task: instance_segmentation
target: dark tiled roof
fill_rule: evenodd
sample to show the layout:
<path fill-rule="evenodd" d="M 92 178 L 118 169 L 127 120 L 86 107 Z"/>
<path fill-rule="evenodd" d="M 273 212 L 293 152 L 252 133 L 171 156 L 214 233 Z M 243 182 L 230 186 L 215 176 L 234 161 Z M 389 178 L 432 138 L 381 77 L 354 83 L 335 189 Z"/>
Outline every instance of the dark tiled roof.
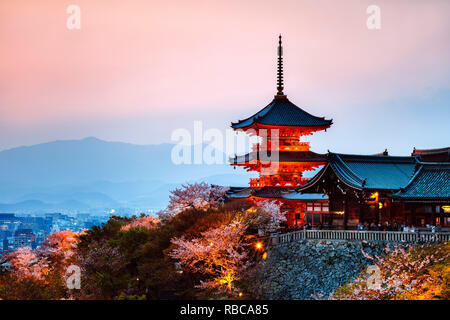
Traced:
<path fill-rule="evenodd" d="M 248 118 L 232 124 L 232 128 L 237 129 L 248 127 L 255 123 L 267 125 L 282 126 L 303 126 L 316 127 L 329 126 L 332 124 L 332 120 L 326 120 L 322 118 L 314 116 L 303 110 L 291 102 L 284 96 L 276 96 L 272 102 L 264 108 L 254 115 Z"/>
<path fill-rule="evenodd" d="M 407 186 L 394 194 L 394 198 L 398 198 L 406 200 L 410 199 L 427 200 L 443 200 L 450 201 L 450 163 L 422 163 L 422 164 Z"/>
<path fill-rule="evenodd" d="M 318 193 L 303 193 L 295 191 L 295 192 L 290 193 L 283 196 L 283 198 L 290 200 L 328 200 L 328 196 L 324 194 Z"/>
<path fill-rule="evenodd" d="M 317 182 L 328 170 L 332 170 L 341 181 L 351 187 L 359 189 L 396 190 L 407 185 L 414 173 L 418 162 L 415 157 L 404 157 L 373 155 L 369 156 L 365 155 L 353 155 L 330 153 L 328 155 L 327 165 L 306 184 L 298 189 L 301 190 L 306 190 Z"/>
<path fill-rule="evenodd" d="M 230 189 L 226 192 L 226 196 L 229 198 L 234 199 L 241 199 L 248 198 L 250 195 L 251 189 L 248 187 L 230 187 Z"/>
<path fill-rule="evenodd" d="M 247 198 L 251 196 L 263 198 L 282 198 L 286 194 L 294 192 L 294 188 L 280 187 L 259 187 L 255 188 L 251 187 L 245 188 L 231 188 L 227 193 L 227 197 L 233 199 L 242 199 Z"/>
<path fill-rule="evenodd" d="M 330 163 L 335 172 L 339 172 L 338 176 L 355 186 L 360 188 L 373 189 L 389 189 L 394 190 L 405 186 L 411 178 L 415 170 L 417 161 L 414 157 L 371 156 L 360 156 L 337 154 L 332 154 L 332 160 Z"/>
<path fill-rule="evenodd" d="M 414 156 L 418 156 L 421 161 L 424 162 L 450 162 L 450 147 L 446 147 L 448 148 L 432 149 L 414 149 L 411 155 Z"/>
<path fill-rule="evenodd" d="M 276 153 L 271 160 L 272 152 L 261 151 L 260 153 L 256 152 L 252 152 L 245 155 L 240 156 L 230 159 L 230 164 L 241 164 L 246 163 L 252 161 L 260 160 L 265 161 L 290 162 L 326 162 L 326 155 L 322 154 L 318 154 L 310 151 L 278 151 L 278 158 L 276 158 Z M 264 157 L 268 157 L 265 160 Z"/>
<path fill-rule="evenodd" d="M 281 187 L 264 187 L 260 188 L 254 188 L 252 191 L 252 196 L 256 197 L 267 198 L 281 198 L 286 194 L 294 191 L 294 189 L 293 188 Z"/>

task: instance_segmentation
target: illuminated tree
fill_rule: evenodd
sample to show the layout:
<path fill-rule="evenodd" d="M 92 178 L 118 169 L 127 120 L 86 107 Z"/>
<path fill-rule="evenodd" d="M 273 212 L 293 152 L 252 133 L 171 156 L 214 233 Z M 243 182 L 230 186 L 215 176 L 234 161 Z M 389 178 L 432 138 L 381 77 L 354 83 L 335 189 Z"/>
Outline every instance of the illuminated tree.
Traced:
<path fill-rule="evenodd" d="M 170 191 L 169 200 L 169 204 L 166 210 L 161 213 L 161 216 L 168 217 L 178 214 L 180 212 L 188 209 L 205 210 L 209 208 L 214 207 L 223 202 L 225 193 L 230 188 L 218 186 L 213 186 L 203 182 L 199 183 L 185 184 L 174 190 Z"/>
<path fill-rule="evenodd" d="M 206 276 L 206 280 L 201 282 L 197 287 L 203 289 L 217 289 L 219 293 L 227 292 L 231 295 L 235 290 L 235 282 L 241 279 L 243 272 L 248 266 L 248 257 L 245 248 L 247 245 L 244 240 L 244 236 L 246 229 L 246 225 L 241 222 L 234 221 L 230 224 L 211 229 L 201 233 L 200 237 L 190 240 L 179 238 L 172 239 L 172 243 L 177 247 L 170 253 L 171 257 L 178 260 L 183 267 L 192 272 L 201 274 Z"/>
<path fill-rule="evenodd" d="M 24 300 L 58 299 L 67 298 L 67 289 L 61 276 L 56 267 L 43 256 L 38 255 L 35 250 L 31 250 L 31 248 L 20 248 L 8 256 L 9 262 L 13 265 L 6 273 L 0 274 L 0 299 L 15 300 L 19 299 Z"/>
<path fill-rule="evenodd" d="M 280 206 L 276 201 L 266 200 L 263 201 L 258 201 L 254 207 L 252 207 L 245 212 L 244 219 L 249 228 L 256 229 L 260 230 L 265 233 L 278 231 L 282 222 L 286 221 L 286 213 L 282 211 Z"/>
<path fill-rule="evenodd" d="M 12 265 L 12 273 L 20 280 L 28 279 L 31 280 L 43 280 L 44 276 L 48 274 L 50 270 L 49 261 L 44 257 L 40 257 L 29 247 L 23 247 L 25 248 L 20 248 L 13 252 L 9 256 L 9 260 Z"/>
<path fill-rule="evenodd" d="M 54 256 L 60 258 L 62 263 L 64 264 L 68 263 L 68 260 L 73 257 L 76 248 L 79 240 L 78 237 L 81 233 L 76 233 L 70 230 L 66 230 L 62 231 L 56 232 L 47 236 L 42 246 L 37 250 L 41 255 L 50 256 Z"/>
<path fill-rule="evenodd" d="M 281 211 L 281 206 L 275 201 L 265 200 L 257 203 L 258 212 L 263 215 L 265 214 L 269 216 L 268 223 L 264 226 L 265 231 L 271 232 L 275 231 L 280 228 L 282 222 L 286 221 L 286 213 Z"/>
<path fill-rule="evenodd" d="M 128 231 L 132 228 L 145 228 L 149 230 L 154 228 L 157 227 L 158 223 L 159 223 L 159 219 L 152 216 L 142 216 L 142 217 L 135 219 L 134 219 L 129 223 L 123 226 L 122 226 L 120 230 L 124 231 Z"/>
<path fill-rule="evenodd" d="M 356 279 L 349 284 L 337 290 L 337 292 L 329 297 L 329 299 L 362 300 L 411 299 L 443 299 L 448 300 L 450 297 L 448 287 L 450 280 L 450 244 L 442 244 L 422 245 L 416 248 L 410 247 L 407 250 L 397 246 L 394 250 L 385 249 L 388 254 L 383 257 L 372 257 L 363 251 L 366 258 L 371 259 L 380 270 L 379 287 L 370 286 L 373 276 L 366 270 Z"/>

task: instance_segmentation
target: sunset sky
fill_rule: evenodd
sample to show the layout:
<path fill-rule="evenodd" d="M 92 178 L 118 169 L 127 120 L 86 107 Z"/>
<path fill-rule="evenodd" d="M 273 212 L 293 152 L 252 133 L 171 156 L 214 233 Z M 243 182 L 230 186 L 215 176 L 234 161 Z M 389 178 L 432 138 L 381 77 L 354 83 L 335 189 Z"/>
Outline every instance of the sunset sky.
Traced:
<path fill-rule="evenodd" d="M 90 0 L 1 0 L 0 5 L 0 149 L 64 139 L 78 139 L 91 136 L 106 140 L 146 144 L 170 142 L 171 132 L 178 128 L 193 129 L 193 120 L 203 120 L 205 128 L 228 129 L 231 122 L 248 117 L 269 103 L 276 92 L 276 49 L 278 33 L 283 33 L 285 77 L 285 92 L 290 100 L 312 114 L 333 119 L 334 123 L 330 130 L 310 138 L 315 152 L 376 153 L 388 148 L 391 154 L 409 154 L 414 146 L 420 149 L 450 146 L 450 1 L 446 0 L 369 0 L 324 1 L 310 0 L 277 1 L 233 0 L 208 1 Z M 76 3 L 81 9 L 81 30 L 70 30 L 66 27 L 67 7 Z M 376 3 L 381 9 L 381 30 L 368 30 L 366 7 Z"/>

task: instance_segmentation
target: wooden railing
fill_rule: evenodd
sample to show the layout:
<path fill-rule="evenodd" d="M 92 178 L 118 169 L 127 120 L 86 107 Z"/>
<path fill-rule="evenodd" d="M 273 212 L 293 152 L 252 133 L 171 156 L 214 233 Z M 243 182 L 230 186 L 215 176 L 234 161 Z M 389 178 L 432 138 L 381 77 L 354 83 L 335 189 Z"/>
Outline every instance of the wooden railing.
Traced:
<path fill-rule="evenodd" d="M 323 240 L 335 240 L 358 241 L 375 241 L 398 242 L 412 243 L 417 242 L 424 242 L 429 243 L 446 241 L 450 241 L 450 232 L 438 232 L 434 233 L 430 232 L 407 232 L 385 231 L 365 231 L 343 230 L 303 230 L 281 234 L 275 234 L 270 236 L 270 244 L 284 243 L 289 242 L 308 239 Z"/>

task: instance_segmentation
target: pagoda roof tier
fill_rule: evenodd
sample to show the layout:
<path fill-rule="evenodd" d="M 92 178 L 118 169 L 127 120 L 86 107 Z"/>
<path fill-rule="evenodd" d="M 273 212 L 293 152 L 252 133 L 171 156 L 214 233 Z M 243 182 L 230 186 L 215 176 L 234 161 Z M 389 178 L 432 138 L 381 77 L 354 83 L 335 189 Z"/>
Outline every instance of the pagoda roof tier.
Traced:
<path fill-rule="evenodd" d="M 231 187 L 227 193 L 227 197 L 231 199 L 246 199 L 252 197 L 264 198 L 279 199 L 283 199 L 285 195 L 293 192 L 296 188 L 280 187 L 261 187 L 257 188 L 249 187 L 243 188 Z"/>
<path fill-rule="evenodd" d="M 422 164 L 406 186 L 393 195 L 393 198 L 403 201 L 427 201 L 450 202 L 450 163 L 420 163 Z"/>
<path fill-rule="evenodd" d="M 291 193 L 290 193 L 283 196 L 284 199 L 291 200 L 299 200 L 303 201 L 314 200 L 327 200 L 329 199 L 327 195 L 320 193 L 303 193 L 296 191 Z"/>
<path fill-rule="evenodd" d="M 257 125 L 277 126 L 298 127 L 312 127 L 320 130 L 325 129 L 331 126 L 333 120 L 327 120 L 323 117 L 317 117 L 310 114 L 289 101 L 285 95 L 276 95 L 271 103 L 254 115 L 244 120 L 240 120 L 236 123 L 232 123 L 231 127 L 235 129 L 242 129 Z"/>
<path fill-rule="evenodd" d="M 359 190 L 367 189 L 396 191 L 407 185 L 414 173 L 419 162 L 416 157 L 383 156 L 371 155 L 372 156 L 362 155 L 353 155 L 332 153 L 328 153 L 327 158 L 327 164 L 307 183 L 303 186 L 299 187 L 298 190 L 308 192 L 314 190 L 314 186 L 330 175 L 334 174 L 339 181 L 351 188 Z"/>
<path fill-rule="evenodd" d="M 226 196 L 229 198 L 234 199 L 242 199 L 249 198 L 250 196 L 251 188 L 247 187 L 230 187 L 230 189 L 226 192 Z"/>
<path fill-rule="evenodd" d="M 243 165 L 247 164 L 251 162 L 261 161 L 268 162 L 272 161 L 277 162 L 316 162 L 325 163 L 327 158 L 325 154 L 320 154 L 309 151 L 278 151 L 278 159 L 271 159 L 272 151 L 262 151 L 258 152 L 251 152 L 247 154 L 241 156 L 237 156 L 229 160 L 232 165 Z"/>

